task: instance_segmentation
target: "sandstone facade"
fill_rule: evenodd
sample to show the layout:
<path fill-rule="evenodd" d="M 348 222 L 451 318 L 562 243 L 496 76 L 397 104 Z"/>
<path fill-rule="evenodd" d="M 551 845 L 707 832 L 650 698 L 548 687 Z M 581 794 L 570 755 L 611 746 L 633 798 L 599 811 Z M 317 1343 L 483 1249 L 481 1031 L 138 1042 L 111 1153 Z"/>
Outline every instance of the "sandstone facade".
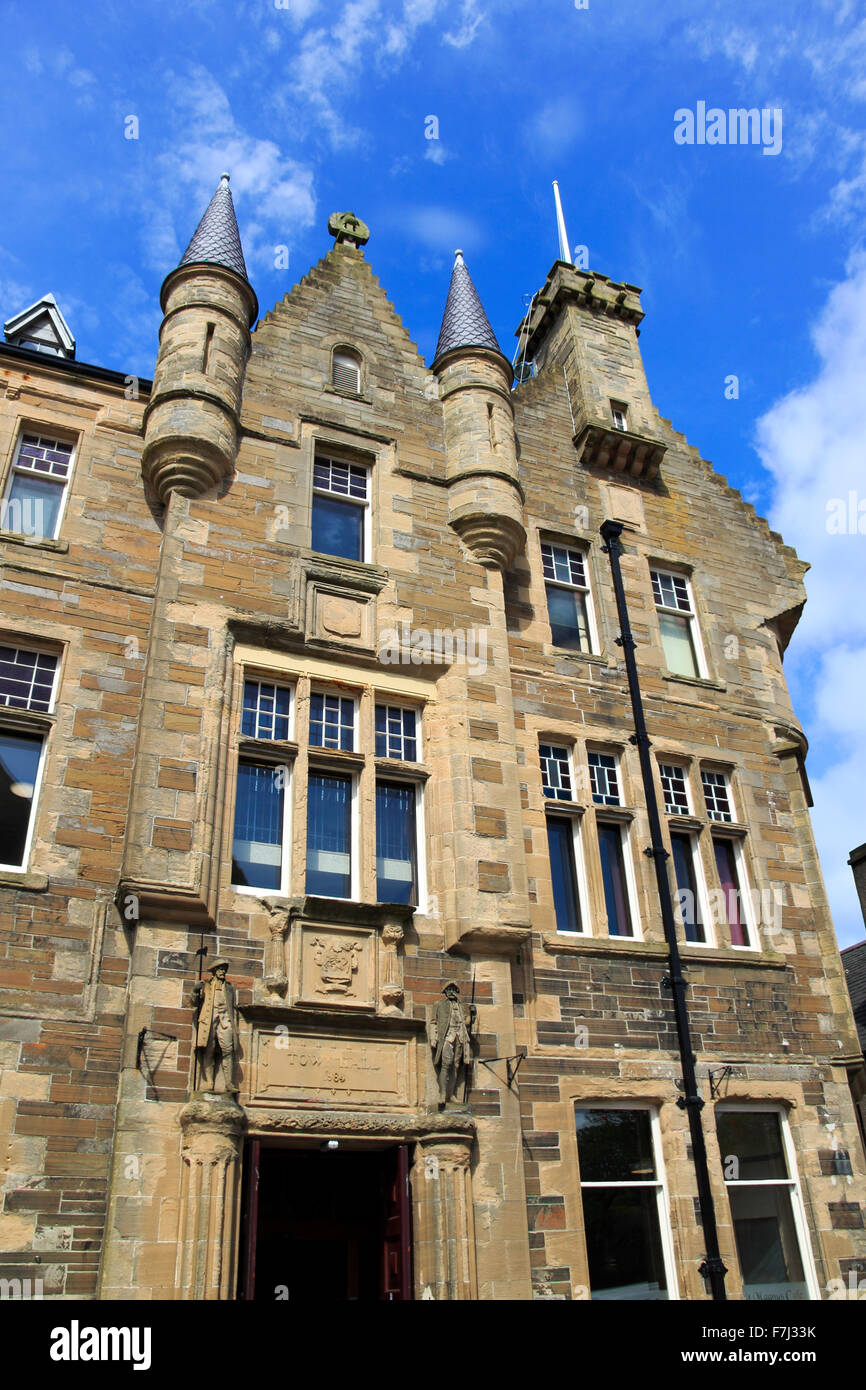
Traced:
<path fill-rule="evenodd" d="M 617 1105 L 653 1116 L 668 1294 L 703 1299 L 702 1242 L 662 933 L 610 572 L 597 529 L 606 518 L 623 521 L 624 570 L 655 762 L 686 770 L 689 814 L 665 816 L 666 832 L 690 834 L 704 902 L 724 889 L 712 836 L 723 836 L 752 895 L 743 945 L 726 920 L 682 950 L 728 1296 L 744 1296 L 725 1164 L 714 1116 L 732 1105 L 781 1117 L 808 1297 L 866 1273 L 866 1167 L 848 1080 L 860 1054 L 809 821 L 804 736 L 790 705 L 781 659 L 805 598 L 802 562 L 652 405 L 638 349 L 639 290 L 556 263 L 521 339 L 538 372 L 511 391 L 507 359 L 487 345 L 457 344 L 427 369 L 355 241 L 344 237 L 248 335 L 252 296 L 236 269 L 189 262 L 168 278 L 154 386 L 17 347 L 0 348 L 0 451 L 6 488 L 23 432 L 74 442 L 74 463 L 57 538 L 0 534 L 3 645 L 57 655 L 56 699 L 48 711 L 0 708 L 0 728 L 45 740 L 26 864 L 0 872 L 0 1277 L 44 1279 L 46 1294 L 111 1298 L 234 1298 L 262 1287 L 267 1232 L 252 1189 L 282 1155 L 396 1156 L 389 1271 L 376 1296 L 493 1300 L 591 1296 L 576 1110 Z M 227 956 L 239 1000 L 241 1061 L 237 1102 L 198 1091 L 190 987 L 214 956 Z M 239 764 L 280 772 L 284 813 L 278 887 L 238 889 L 232 861 Z M 476 1053 L 468 1102 L 439 1109 L 427 1021 L 448 980 L 477 1005 Z M 349 897 L 307 891 L 312 789 L 328 779 L 352 788 Z M 378 901 L 377 785 L 412 788 L 417 810 L 417 903 Z M 362 559 L 327 554 L 311 545 L 317 458 L 364 476 Z M 582 556 L 590 607 L 585 651 L 553 641 L 543 546 Z M 688 578 L 699 674 L 672 674 L 661 638 L 651 570 Z M 580 932 L 558 923 L 547 826 L 552 814 L 571 826 Z M 246 683 L 289 688 L 292 720 L 277 738 L 243 732 Z M 621 840 L 632 936 L 612 935 L 602 843 L 610 825 Z M 314 743 L 310 721 L 322 693 L 352 703 L 352 747 Z M 416 747 L 377 749 L 377 709 L 414 712 Z M 568 750 L 572 795 L 545 795 L 539 748 Z M 723 775 L 735 809 L 728 821 L 712 821 L 701 790 L 704 769 Z M 614 758 L 619 799 L 596 801 L 590 754 Z M 358 360 L 358 391 L 333 385 L 335 351 Z"/>

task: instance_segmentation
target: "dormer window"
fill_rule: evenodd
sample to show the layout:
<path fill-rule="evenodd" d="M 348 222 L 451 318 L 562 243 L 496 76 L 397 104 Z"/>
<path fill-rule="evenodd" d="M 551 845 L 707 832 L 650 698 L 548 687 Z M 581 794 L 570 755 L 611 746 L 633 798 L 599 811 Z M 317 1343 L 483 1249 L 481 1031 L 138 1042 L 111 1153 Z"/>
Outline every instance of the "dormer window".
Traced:
<path fill-rule="evenodd" d="M 614 428 L 624 432 L 628 430 L 627 406 L 619 402 L 611 401 L 611 411 Z"/>
<path fill-rule="evenodd" d="M 358 354 L 348 348 L 339 348 L 334 351 L 332 362 L 332 384 L 334 389 L 342 393 L 357 395 L 361 392 L 361 360 Z"/>

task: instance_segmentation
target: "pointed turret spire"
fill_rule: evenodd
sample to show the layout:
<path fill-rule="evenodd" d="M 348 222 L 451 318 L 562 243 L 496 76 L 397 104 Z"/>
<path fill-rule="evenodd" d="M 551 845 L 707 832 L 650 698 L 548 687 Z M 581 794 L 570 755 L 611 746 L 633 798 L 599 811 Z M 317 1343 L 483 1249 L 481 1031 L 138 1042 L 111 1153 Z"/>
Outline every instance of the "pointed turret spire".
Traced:
<path fill-rule="evenodd" d="M 244 279 L 248 279 L 229 183 L 230 175 L 223 172 L 218 186 L 179 264 L 183 266 L 194 263 L 216 264 L 232 270 Z"/>
<path fill-rule="evenodd" d="M 502 355 L 501 349 L 482 305 L 476 289 L 464 261 L 462 251 L 458 249 L 455 253 L 455 261 L 433 366 L 446 353 L 456 348 L 471 347 L 486 348 Z"/>

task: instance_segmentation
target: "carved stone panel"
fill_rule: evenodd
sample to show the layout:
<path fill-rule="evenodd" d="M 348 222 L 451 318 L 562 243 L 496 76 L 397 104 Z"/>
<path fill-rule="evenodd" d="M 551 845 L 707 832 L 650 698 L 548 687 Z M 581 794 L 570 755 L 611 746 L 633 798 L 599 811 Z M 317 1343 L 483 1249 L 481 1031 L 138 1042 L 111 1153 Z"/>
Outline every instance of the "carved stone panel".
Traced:
<path fill-rule="evenodd" d="M 300 940 L 300 949 L 297 953 L 299 973 L 298 1002 L 334 1007 L 375 1008 L 376 940 L 371 932 L 349 928 L 303 924 L 297 929 Z"/>
<path fill-rule="evenodd" d="M 253 1064 L 252 1103 L 268 1104 L 289 1103 L 356 1109 L 404 1109 L 414 1104 L 414 1068 L 411 1064 L 412 1040 L 372 1033 L 347 1035 L 341 1030 L 317 1030 L 281 1027 L 273 1030 L 256 1029 L 253 1035 Z"/>

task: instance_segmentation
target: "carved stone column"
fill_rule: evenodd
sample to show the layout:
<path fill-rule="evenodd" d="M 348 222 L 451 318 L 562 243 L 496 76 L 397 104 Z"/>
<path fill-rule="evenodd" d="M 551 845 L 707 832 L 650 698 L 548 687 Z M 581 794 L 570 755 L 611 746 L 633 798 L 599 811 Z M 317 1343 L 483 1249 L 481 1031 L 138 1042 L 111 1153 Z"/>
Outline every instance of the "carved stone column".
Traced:
<path fill-rule="evenodd" d="M 181 1112 L 180 1121 L 183 1131 L 181 1200 L 179 1214 L 176 1277 L 176 1298 L 186 1300 L 223 1300 L 235 1297 L 242 1143 L 245 1113 L 232 1097 L 225 1095 L 209 1100 L 195 1097 Z"/>
<path fill-rule="evenodd" d="M 402 972 L 402 963 L 399 953 L 399 947 L 404 937 L 403 927 L 400 920 L 385 920 L 381 935 L 380 976 L 381 980 L 380 996 L 383 1014 L 403 1015 L 404 994 Z"/>
<path fill-rule="evenodd" d="M 472 1135 L 447 1132 L 421 1137 L 416 1145 L 411 1180 L 413 1198 L 415 1291 L 416 1299 L 454 1300 L 477 1300 L 475 1237 L 470 1167 Z"/>
<path fill-rule="evenodd" d="M 283 907 L 273 906 L 267 898 L 263 903 L 269 914 L 268 918 L 269 938 L 265 949 L 264 970 L 264 981 L 268 991 L 285 995 L 288 981 L 286 963 L 286 938 L 295 913 Z"/>

